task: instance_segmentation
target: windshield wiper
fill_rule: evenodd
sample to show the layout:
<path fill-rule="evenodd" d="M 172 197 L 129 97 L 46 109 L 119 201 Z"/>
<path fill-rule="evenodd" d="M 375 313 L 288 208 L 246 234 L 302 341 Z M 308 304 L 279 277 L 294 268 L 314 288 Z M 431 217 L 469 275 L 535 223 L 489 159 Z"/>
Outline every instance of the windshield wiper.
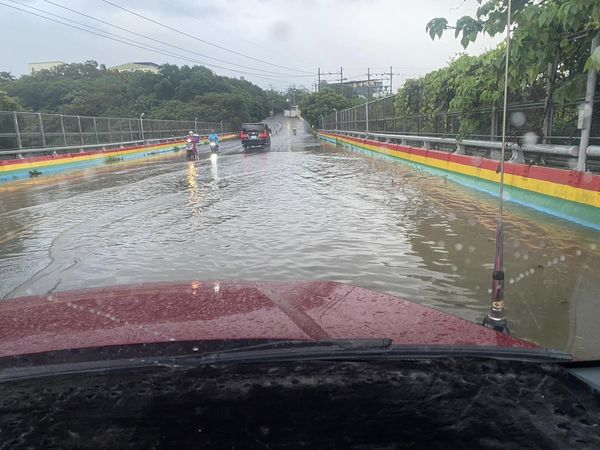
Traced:
<path fill-rule="evenodd" d="M 348 339 L 313 341 L 293 340 L 273 341 L 237 346 L 216 351 L 208 351 L 175 355 L 145 356 L 97 360 L 23 367 L 13 367 L 0 370 L 0 382 L 18 379 L 71 374 L 147 368 L 152 367 L 178 368 L 197 367 L 214 364 L 236 364 L 271 363 L 298 361 L 308 362 L 319 361 L 411 361 L 444 358 L 470 358 L 507 360 L 534 363 L 565 363 L 573 360 L 568 353 L 553 350 L 530 348 L 423 345 L 394 345 L 391 339 L 381 339 Z"/>

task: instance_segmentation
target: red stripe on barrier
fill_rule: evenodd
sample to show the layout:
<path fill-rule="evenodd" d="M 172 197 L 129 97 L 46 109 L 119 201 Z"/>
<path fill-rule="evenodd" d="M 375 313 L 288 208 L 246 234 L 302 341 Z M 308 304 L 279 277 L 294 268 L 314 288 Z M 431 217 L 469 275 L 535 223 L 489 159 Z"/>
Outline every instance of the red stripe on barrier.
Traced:
<path fill-rule="evenodd" d="M 596 192 L 600 192 L 600 175 L 580 172 L 572 170 L 506 162 L 504 173 L 578 188 Z M 331 134 L 321 133 L 332 138 L 337 137 L 347 141 L 381 147 L 394 151 L 427 158 L 446 161 L 472 167 L 495 171 L 499 170 L 499 161 L 481 157 L 455 154 L 437 150 L 432 150 L 375 141 Z"/>

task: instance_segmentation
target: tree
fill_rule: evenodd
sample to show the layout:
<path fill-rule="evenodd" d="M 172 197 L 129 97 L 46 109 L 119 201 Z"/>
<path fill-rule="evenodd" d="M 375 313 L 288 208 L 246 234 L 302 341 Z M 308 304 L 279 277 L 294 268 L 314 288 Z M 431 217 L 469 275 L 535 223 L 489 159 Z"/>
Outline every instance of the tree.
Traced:
<path fill-rule="evenodd" d="M 15 80 L 16 79 L 10 72 L 4 71 L 0 71 L 0 83 L 5 82 L 10 82 Z"/>
<path fill-rule="evenodd" d="M 0 90 L 0 110 L 5 111 L 17 111 L 21 109 L 21 107 L 17 98 L 11 97 L 4 91 Z"/>
<path fill-rule="evenodd" d="M 554 93 L 558 91 L 562 100 L 573 99 L 582 95 L 584 69 L 600 69 L 600 47 L 593 55 L 589 55 L 590 41 L 600 30 L 600 5 L 597 0 L 514 0 L 511 20 L 513 31 L 510 60 L 509 90 L 514 91 L 532 89 L 545 84 L 545 102 L 544 119 L 548 120 L 551 105 L 554 99 Z M 477 0 L 480 4 L 475 17 L 465 16 L 457 20 L 454 26 L 449 25 L 447 19 L 440 17 L 432 19 L 425 27 L 432 39 L 439 37 L 448 29 L 454 29 L 456 37 L 461 36 L 461 43 L 465 48 L 482 33 L 494 36 L 505 31 L 508 11 L 507 0 Z M 505 62 L 499 58 L 494 65 L 498 68 L 503 68 Z"/>
<path fill-rule="evenodd" d="M 163 65 L 158 73 L 138 71 L 132 72 L 121 72 L 105 69 L 95 61 L 87 61 L 82 64 L 67 64 L 48 70 L 43 70 L 31 75 L 25 75 L 16 80 L 6 73 L 0 73 L 0 88 L 6 91 L 8 96 L 18 99 L 23 107 L 28 110 L 79 115 L 125 117 L 138 117 L 143 111 L 148 118 L 180 119 L 191 120 L 198 116 L 200 121 L 230 121 L 234 125 L 246 121 L 262 120 L 276 104 L 279 109 L 285 99 L 282 94 L 265 92 L 259 87 L 247 81 L 217 75 L 207 68 L 200 66 L 189 66 Z"/>
<path fill-rule="evenodd" d="M 349 100 L 329 89 L 321 89 L 320 91 L 304 97 L 299 106 L 302 112 L 303 117 L 313 126 L 319 126 L 320 115 L 324 116 L 332 113 L 335 109 L 340 110 L 353 106 L 353 102 Z"/>

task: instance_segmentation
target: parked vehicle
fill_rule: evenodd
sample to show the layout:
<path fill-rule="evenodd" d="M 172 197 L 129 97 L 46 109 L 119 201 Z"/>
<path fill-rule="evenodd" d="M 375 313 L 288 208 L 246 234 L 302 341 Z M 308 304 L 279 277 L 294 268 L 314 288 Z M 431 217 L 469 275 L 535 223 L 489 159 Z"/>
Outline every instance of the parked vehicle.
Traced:
<path fill-rule="evenodd" d="M 253 147 L 263 147 L 269 146 L 271 142 L 270 137 L 270 130 L 267 124 L 263 123 L 246 123 L 242 125 L 240 133 L 240 138 L 242 142 L 242 146 L 246 149 Z"/>

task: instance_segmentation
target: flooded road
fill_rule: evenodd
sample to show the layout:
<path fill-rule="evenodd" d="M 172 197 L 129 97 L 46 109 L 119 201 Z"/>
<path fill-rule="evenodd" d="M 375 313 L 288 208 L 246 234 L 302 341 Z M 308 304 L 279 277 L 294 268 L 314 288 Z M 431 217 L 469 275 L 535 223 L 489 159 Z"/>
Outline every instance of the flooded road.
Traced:
<path fill-rule="evenodd" d="M 197 279 L 300 280 L 311 279 L 342 281 L 397 295 L 480 323 L 488 309 L 498 200 L 384 158 L 360 155 L 321 142 L 305 131 L 300 119 L 274 119 L 272 150 L 244 153 L 238 141 L 222 143 L 220 156 L 187 163 L 182 152 L 0 185 L 0 298 L 117 284 Z M 505 211 L 505 261 L 507 269 L 506 300 L 509 325 L 514 335 L 585 358 L 600 357 L 600 233 L 511 203 Z"/>

